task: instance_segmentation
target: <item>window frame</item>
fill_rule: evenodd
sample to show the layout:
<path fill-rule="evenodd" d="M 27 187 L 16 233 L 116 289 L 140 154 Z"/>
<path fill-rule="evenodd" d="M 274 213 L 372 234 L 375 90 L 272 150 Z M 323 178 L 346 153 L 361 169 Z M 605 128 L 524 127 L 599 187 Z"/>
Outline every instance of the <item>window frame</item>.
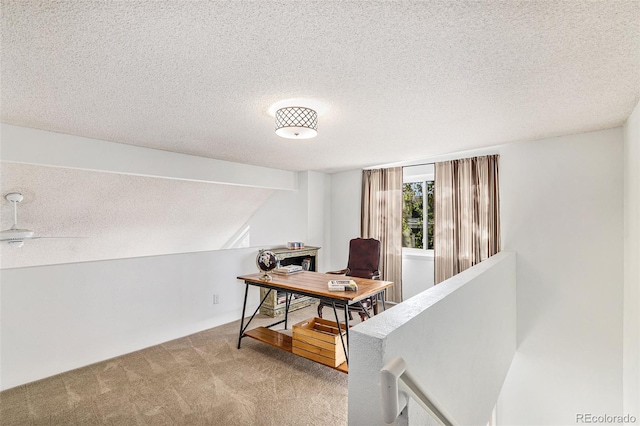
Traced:
<path fill-rule="evenodd" d="M 424 174 L 419 174 L 403 177 L 403 184 L 422 182 L 423 184 L 423 247 L 426 247 L 428 235 L 427 231 L 428 223 L 428 197 L 426 189 L 426 182 L 435 182 L 435 178 L 434 173 L 426 173 Z M 434 249 L 405 247 L 403 245 L 402 250 L 403 256 L 407 257 L 422 258 L 434 258 Z"/>

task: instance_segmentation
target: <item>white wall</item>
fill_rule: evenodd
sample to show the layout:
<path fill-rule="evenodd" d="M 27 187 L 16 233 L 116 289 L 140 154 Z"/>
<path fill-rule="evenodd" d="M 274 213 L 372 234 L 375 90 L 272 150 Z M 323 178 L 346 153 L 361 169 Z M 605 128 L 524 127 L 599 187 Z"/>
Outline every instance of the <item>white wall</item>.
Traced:
<path fill-rule="evenodd" d="M 574 424 L 578 413 L 622 414 L 622 257 L 622 187 L 622 128 L 508 145 L 500 147 L 500 182 L 503 249 L 517 252 L 518 320 L 518 350 L 505 384 L 498 407 L 498 424 Z"/>
<path fill-rule="evenodd" d="M 298 173 L 298 189 L 294 191 L 276 191 L 254 214 L 248 222 L 250 229 L 250 242 L 251 246 L 263 248 L 277 245 L 284 246 L 289 241 L 306 241 L 307 235 L 307 182 L 306 173 Z"/>
<path fill-rule="evenodd" d="M 625 125 L 624 130 L 624 249 L 624 335 L 623 379 L 623 396 L 624 412 L 640 417 L 640 102 Z"/>
<path fill-rule="evenodd" d="M 434 285 L 434 258 L 432 254 L 423 253 L 417 254 L 411 253 L 405 249 L 402 256 L 402 286 L 403 300 L 406 300 L 430 288 Z"/>
<path fill-rule="evenodd" d="M 264 247 L 284 245 L 289 241 L 300 241 L 309 246 L 321 247 L 318 257 L 318 270 L 322 271 L 330 256 L 331 247 L 330 232 L 330 190 L 331 176 L 318 172 L 299 172 L 297 177 L 298 185 L 298 191 L 277 191 L 254 215 L 248 223 L 250 227 L 251 237 L 251 246 Z"/>
<path fill-rule="evenodd" d="M 306 173 L 307 191 L 308 195 L 307 200 L 307 236 L 304 244 L 322 247 L 321 253 L 318 257 L 318 271 L 325 271 L 331 251 L 330 231 L 330 211 L 331 177 L 323 173 L 310 171 Z"/>
<path fill-rule="evenodd" d="M 408 371 L 425 390 L 434 396 L 451 415 L 456 425 L 486 425 L 516 349 L 516 253 L 502 252 L 432 288 L 354 327 L 350 335 L 349 396 L 349 425 L 383 425 L 379 370 L 393 358 L 399 356 L 406 361 Z M 408 424 L 424 424 L 420 409 L 411 409 L 415 402 L 409 401 Z"/>
<path fill-rule="evenodd" d="M 349 241 L 360 236 L 361 204 L 361 192 L 362 170 L 354 170 L 352 171 L 338 173 L 331 175 L 331 228 L 330 232 L 331 238 L 331 258 L 330 263 L 326 269 L 329 270 L 338 270 L 346 267 L 348 259 L 349 247 Z"/>
<path fill-rule="evenodd" d="M 240 317 L 244 285 L 234 278 L 239 274 L 255 272 L 255 249 L 240 249 L 58 265 L 0 270 L 1 284 L 1 312 L 2 360 L 0 386 L 4 389 L 143 348 L 235 320 Z M 220 295 L 220 304 L 212 304 L 214 293 Z M 258 302 L 254 289 L 251 299 L 254 309 Z"/>

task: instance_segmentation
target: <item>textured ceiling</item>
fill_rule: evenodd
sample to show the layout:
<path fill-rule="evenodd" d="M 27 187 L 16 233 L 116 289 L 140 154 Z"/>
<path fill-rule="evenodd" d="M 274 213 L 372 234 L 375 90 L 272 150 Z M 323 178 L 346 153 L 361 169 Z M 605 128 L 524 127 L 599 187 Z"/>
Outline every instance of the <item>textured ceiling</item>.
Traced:
<path fill-rule="evenodd" d="M 1 122 L 10 124 L 281 169 L 335 171 L 412 159 L 502 143 L 621 126 L 638 101 L 640 92 L 640 1 L 550 1 L 308 2 L 56 1 L 2 0 Z M 319 137 L 304 142 L 277 138 L 268 108 L 282 99 L 298 98 L 319 109 Z"/>
<path fill-rule="evenodd" d="M 220 249 L 249 219 L 274 191 L 268 189 L 154 178 L 1 162 L 2 195 L 12 191 L 21 191 L 26 199 L 18 206 L 19 226 L 35 231 L 36 236 L 87 237 L 80 239 L 44 239 L 25 241 L 23 248 L 14 248 L 0 243 L 0 268 L 5 268 L 201 251 Z M 12 225 L 13 209 L 9 202 L 3 199 L 0 203 L 0 229 L 7 229 Z"/>

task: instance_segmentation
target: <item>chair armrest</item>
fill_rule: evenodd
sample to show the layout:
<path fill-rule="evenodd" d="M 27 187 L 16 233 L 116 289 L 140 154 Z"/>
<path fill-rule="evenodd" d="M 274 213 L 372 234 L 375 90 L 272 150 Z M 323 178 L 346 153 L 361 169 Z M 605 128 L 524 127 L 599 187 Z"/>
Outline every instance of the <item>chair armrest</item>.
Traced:
<path fill-rule="evenodd" d="M 381 272 L 379 270 L 375 270 L 373 275 L 372 278 L 372 279 L 377 280 L 381 280 Z"/>
<path fill-rule="evenodd" d="M 347 273 L 348 269 L 349 268 L 346 268 L 341 270 L 335 271 L 330 271 L 326 272 L 326 274 L 330 274 L 343 275 Z"/>

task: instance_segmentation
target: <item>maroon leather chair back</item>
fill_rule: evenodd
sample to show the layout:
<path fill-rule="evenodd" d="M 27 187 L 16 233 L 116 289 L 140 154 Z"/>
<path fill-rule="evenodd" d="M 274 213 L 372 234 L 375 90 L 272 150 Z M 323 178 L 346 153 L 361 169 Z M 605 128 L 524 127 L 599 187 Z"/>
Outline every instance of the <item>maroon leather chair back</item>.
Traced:
<path fill-rule="evenodd" d="M 349 256 L 346 275 L 351 276 L 370 279 L 375 278 L 379 278 L 379 274 L 381 245 L 380 241 L 373 239 L 354 238 L 350 241 Z"/>

